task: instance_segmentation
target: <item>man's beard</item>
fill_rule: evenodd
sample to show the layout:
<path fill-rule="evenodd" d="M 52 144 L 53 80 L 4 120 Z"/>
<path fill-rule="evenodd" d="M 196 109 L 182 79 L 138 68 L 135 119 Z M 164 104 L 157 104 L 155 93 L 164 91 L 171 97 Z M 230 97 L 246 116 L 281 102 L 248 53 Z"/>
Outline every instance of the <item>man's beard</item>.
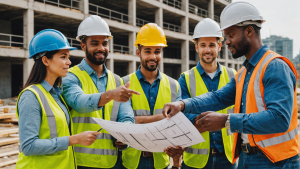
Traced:
<path fill-rule="evenodd" d="M 143 67 L 147 70 L 151 72 L 156 70 L 158 66 L 158 61 L 152 60 L 150 60 L 146 61 L 142 60 L 142 55 L 141 58 L 141 63 Z M 156 66 L 147 67 L 149 66 L 147 66 L 147 62 L 149 62 L 152 61 L 156 62 Z"/>
<path fill-rule="evenodd" d="M 228 47 L 231 47 L 235 49 L 236 51 L 236 53 L 231 55 L 234 57 L 232 58 L 236 59 L 243 56 L 249 52 L 251 44 L 249 42 L 246 38 L 243 32 L 243 36 L 241 42 L 238 43 L 238 46 L 239 50 L 237 49 L 235 45 L 228 45 Z"/>
<path fill-rule="evenodd" d="M 210 64 L 214 62 L 216 58 L 214 57 L 212 57 L 211 61 L 207 61 L 205 60 L 203 55 L 205 54 L 202 54 L 203 58 L 202 56 L 201 61 L 202 61 L 207 64 Z M 213 56 L 212 52 L 211 55 Z"/>
<path fill-rule="evenodd" d="M 86 46 L 86 51 L 87 59 L 91 62 L 96 65 L 101 65 L 105 63 L 107 56 L 107 52 L 95 52 L 92 54 L 88 52 L 88 48 Z M 101 58 L 100 60 L 96 58 L 96 54 L 98 53 L 103 53 L 104 57 L 103 59 Z"/>

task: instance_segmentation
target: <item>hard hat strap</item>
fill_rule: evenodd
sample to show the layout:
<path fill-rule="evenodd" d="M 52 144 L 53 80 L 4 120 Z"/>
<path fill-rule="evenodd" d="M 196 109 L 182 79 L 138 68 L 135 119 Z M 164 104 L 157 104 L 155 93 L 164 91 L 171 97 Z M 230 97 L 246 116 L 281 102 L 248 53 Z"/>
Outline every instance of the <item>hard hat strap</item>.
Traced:
<path fill-rule="evenodd" d="M 46 56 L 44 55 L 48 52 L 46 51 L 44 52 L 42 52 L 35 55 L 34 60 L 35 61 L 44 56 Z"/>

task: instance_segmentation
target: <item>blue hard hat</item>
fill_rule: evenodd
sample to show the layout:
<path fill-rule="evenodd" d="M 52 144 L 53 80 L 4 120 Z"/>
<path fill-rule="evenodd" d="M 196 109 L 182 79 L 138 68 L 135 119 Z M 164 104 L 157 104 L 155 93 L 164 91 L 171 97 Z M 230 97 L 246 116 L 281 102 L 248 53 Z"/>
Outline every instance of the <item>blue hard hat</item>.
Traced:
<path fill-rule="evenodd" d="M 52 29 L 46 29 L 37 33 L 32 39 L 29 46 L 29 59 L 30 59 L 35 55 L 42 52 L 57 50 L 68 49 L 71 51 L 71 50 L 75 50 L 78 48 L 74 47 L 71 47 L 66 37 L 60 32 L 56 30 Z"/>

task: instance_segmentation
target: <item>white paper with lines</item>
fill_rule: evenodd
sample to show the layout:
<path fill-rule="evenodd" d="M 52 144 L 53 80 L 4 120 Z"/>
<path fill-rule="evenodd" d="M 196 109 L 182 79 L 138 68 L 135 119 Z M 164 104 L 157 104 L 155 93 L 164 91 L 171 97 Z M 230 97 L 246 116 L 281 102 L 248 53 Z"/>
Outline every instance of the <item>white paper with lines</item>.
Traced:
<path fill-rule="evenodd" d="M 188 147 L 205 141 L 201 135 L 191 122 L 186 118 L 184 114 L 180 112 L 168 120 L 164 119 L 156 122 L 145 124 L 131 124 L 121 123 L 103 120 L 104 119 L 93 118 L 99 125 L 107 131 L 114 137 L 118 140 L 136 149 L 144 151 L 153 152 L 163 152 L 164 149 L 170 146 L 175 147 L 173 146 Z"/>

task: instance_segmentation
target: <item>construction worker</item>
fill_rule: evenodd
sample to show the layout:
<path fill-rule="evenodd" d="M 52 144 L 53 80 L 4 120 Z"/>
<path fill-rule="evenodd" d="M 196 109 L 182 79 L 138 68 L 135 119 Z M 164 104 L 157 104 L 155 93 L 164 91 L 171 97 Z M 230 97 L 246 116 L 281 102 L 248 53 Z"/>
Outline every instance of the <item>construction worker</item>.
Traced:
<path fill-rule="evenodd" d="M 60 169 L 65 168 L 72 169 L 76 169 L 75 159 L 72 145 L 76 144 L 85 145 L 90 145 L 95 141 L 100 133 L 93 131 L 87 131 L 75 135 L 71 135 L 69 128 L 71 121 L 68 108 L 60 94 L 61 92 L 60 88 L 62 77 L 67 75 L 68 69 L 71 63 L 69 59 L 70 51 L 77 49 L 70 46 L 65 36 L 59 31 L 52 29 L 46 29 L 37 33 L 30 42 L 29 49 L 29 59 L 34 59 L 34 63 L 28 79 L 24 86 L 22 91 L 19 95 L 16 109 L 16 113 L 19 120 L 19 136 L 20 142 L 18 159 L 16 165 L 16 169 L 34 169 L 47 168 Z"/>
<path fill-rule="evenodd" d="M 163 112 L 168 118 L 181 110 L 186 113 L 193 113 L 197 114 L 201 113 L 196 119 L 198 124 L 207 131 L 213 132 L 225 127 L 234 132 L 233 137 L 233 162 L 234 164 L 239 156 L 238 168 L 299 168 L 299 144 L 296 89 L 296 70 L 291 62 L 285 57 L 281 56 L 270 50 L 268 46 L 263 44 L 260 35 L 261 24 L 265 21 L 258 11 L 252 4 L 245 2 L 234 2 L 225 7 L 221 14 L 221 30 L 223 30 L 227 38 L 226 43 L 234 58 L 238 58 L 244 55 L 246 58 L 244 65 L 230 82 L 220 90 L 211 92 L 197 97 L 180 101 L 165 105 Z M 222 114 L 208 111 L 216 111 L 224 108 L 235 103 L 234 114 Z M 168 114 L 167 115 L 167 111 L 172 111 Z"/>
<path fill-rule="evenodd" d="M 157 24 L 149 23 L 140 28 L 134 45 L 139 49 L 136 50 L 137 54 L 141 61 L 141 65 L 136 72 L 122 78 L 125 84 L 126 83 L 130 82 L 130 89 L 137 91 L 142 95 L 133 95 L 131 102 L 133 109 L 136 123 L 139 124 L 149 123 L 165 119 L 162 114 L 162 109 L 165 103 L 169 103 L 181 99 L 181 91 L 178 82 L 172 78 L 159 71 L 158 66 L 161 60 L 162 47 L 167 47 L 166 37 L 162 29 Z M 137 150 L 133 148 L 128 148 L 122 152 L 123 167 L 130 169 L 160 169 L 167 168 L 169 164 L 169 157 L 164 153 L 154 153 Z"/>
<path fill-rule="evenodd" d="M 79 26 L 77 40 L 81 42 L 81 48 L 85 53 L 85 57 L 81 63 L 71 68 L 67 76 L 63 80 L 63 96 L 65 97 L 67 104 L 72 108 L 71 113 L 73 122 L 72 125 L 72 131 L 74 134 L 89 130 L 96 131 L 100 129 L 100 126 L 91 118 L 99 118 L 112 121 L 116 121 L 126 123 L 133 123 L 135 122 L 132 108 L 129 101 L 133 94 L 140 94 L 128 88 L 130 84 L 122 85 L 121 78 L 107 69 L 104 64 L 109 52 L 108 40 L 112 38 L 108 25 L 100 16 L 92 15 L 83 20 Z M 122 143 L 115 141 L 113 137 L 104 129 L 100 131 L 102 133 L 92 145 L 88 146 L 75 145 L 74 148 L 77 164 L 79 169 L 88 168 L 120 168 L 116 164 L 118 157 L 118 148 L 127 148 Z"/>
<path fill-rule="evenodd" d="M 223 39 L 219 24 L 210 18 L 205 18 L 197 24 L 194 30 L 193 40 L 195 44 L 195 48 L 198 53 L 200 60 L 197 65 L 188 71 L 182 73 L 178 81 L 182 90 L 182 99 L 192 98 L 201 95 L 210 91 L 216 91 L 224 86 L 233 78 L 236 73 L 236 71 L 221 65 L 217 60 L 218 53 L 221 49 Z M 228 132 L 226 128 L 222 128 L 224 129 L 213 132 L 208 132 L 208 131 L 201 133 L 206 141 L 187 148 L 183 154 L 183 158 L 182 169 L 207 168 L 207 169 L 214 168 L 213 166 L 218 166 L 215 168 L 234 169 L 237 165 L 232 163 L 232 148 L 233 142 L 232 133 Z M 218 112 L 224 114 L 233 113 L 233 106 L 230 106 Z M 198 114 L 185 114 L 194 124 L 194 119 Z"/>

